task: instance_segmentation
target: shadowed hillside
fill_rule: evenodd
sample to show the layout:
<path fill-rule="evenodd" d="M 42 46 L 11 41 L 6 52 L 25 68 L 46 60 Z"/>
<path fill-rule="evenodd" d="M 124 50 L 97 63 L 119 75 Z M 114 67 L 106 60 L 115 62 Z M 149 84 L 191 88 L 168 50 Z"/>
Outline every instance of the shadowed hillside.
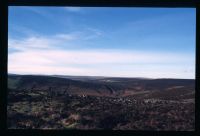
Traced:
<path fill-rule="evenodd" d="M 70 76 L 63 78 L 48 76 L 38 76 L 26 75 L 24 76 L 12 75 L 8 77 L 9 84 L 8 88 L 11 88 L 19 90 L 36 91 L 42 90 L 51 91 L 62 94 L 62 93 L 75 94 L 81 94 L 99 96 L 125 96 L 134 94 L 139 93 L 141 93 L 157 91 L 182 90 L 193 90 L 194 92 L 194 80 L 186 79 L 154 79 L 120 78 L 109 78 L 103 77 L 99 78 L 95 77 L 71 77 L 72 79 L 71 78 L 70 80 Z"/>

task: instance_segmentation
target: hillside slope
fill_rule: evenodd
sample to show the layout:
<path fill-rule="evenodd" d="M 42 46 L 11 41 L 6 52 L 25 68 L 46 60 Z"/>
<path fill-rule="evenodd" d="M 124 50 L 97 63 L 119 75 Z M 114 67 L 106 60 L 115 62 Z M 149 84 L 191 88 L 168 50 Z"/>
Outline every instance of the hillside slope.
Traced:
<path fill-rule="evenodd" d="M 72 76 L 64 77 L 43 76 L 31 75 L 9 75 L 8 80 L 8 88 L 12 89 L 30 91 L 51 91 L 59 94 L 65 94 L 63 93 L 72 94 L 84 95 L 105 96 L 125 96 L 139 94 L 145 94 L 150 92 L 152 95 L 152 92 L 158 92 L 162 94 L 162 92 L 175 92 L 170 90 L 182 91 L 184 93 L 194 92 L 195 80 L 189 79 L 151 79 L 129 78 L 116 78 L 104 77 L 100 78 L 92 77 L 80 77 L 76 78 Z"/>

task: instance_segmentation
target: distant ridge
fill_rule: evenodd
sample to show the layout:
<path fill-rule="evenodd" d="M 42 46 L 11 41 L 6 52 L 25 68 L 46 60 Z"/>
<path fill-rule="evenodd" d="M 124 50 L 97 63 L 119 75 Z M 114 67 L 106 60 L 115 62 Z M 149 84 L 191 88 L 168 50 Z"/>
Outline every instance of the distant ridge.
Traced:
<path fill-rule="evenodd" d="M 196 79 L 181 78 L 157 78 L 141 77 L 128 77 L 112 76 L 96 76 L 90 75 L 92 76 L 84 75 L 86 76 L 82 75 L 84 76 L 72 75 L 59 75 L 43 74 L 20 74 L 8 73 L 8 75 L 13 75 L 18 76 L 16 75 L 21 75 L 28 76 L 26 75 L 35 76 L 49 76 L 53 77 L 66 78 L 80 79 L 81 78 L 96 79 L 110 78 L 123 79 L 139 79 L 152 80 L 156 80 L 165 79 L 163 80 L 167 79 L 171 79 L 173 80 L 176 79 L 174 80 L 179 79 L 191 80 L 195 80 Z"/>
<path fill-rule="evenodd" d="M 175 90 L 192 90 L 195 86 L 195 80 L 191 79 L 157 79 L 135 78 L 121 78 L 107 77 L 85 76 L 67 76 L 53 75 L 49 76 L 45 75 L 23 75 L 9 74 L 8 77 L 9 84 L 8 89 L 11 86 L 16 89 L 21 90 L 44 90 L 48 91 L 50 88 L 54 88 L 53 91 L 58 92 L 62 92 L 66 91 L 70 94 L 81 94 L 100 96 L 120 96 L 131 95 L 140 92 L 145 92 L 160 91 L 169 90 L 169 88 L 177 88 L 177 86 L 181 86 L 181 88 L 180 88 Z"/>

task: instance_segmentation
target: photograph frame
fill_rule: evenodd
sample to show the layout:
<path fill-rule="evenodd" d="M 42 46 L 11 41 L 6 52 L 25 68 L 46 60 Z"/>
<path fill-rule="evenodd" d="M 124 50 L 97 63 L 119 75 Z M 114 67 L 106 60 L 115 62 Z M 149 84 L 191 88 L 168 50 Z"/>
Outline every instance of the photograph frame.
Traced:
<path fill-rule="evenodd" d="M 3 133 L 10 135 L 22 135 L 20 134 L 29 135 L 43 134 L 48 135 L 64 135 L 68 134 L 73 135 L 98 135 L 102 135 L 106 134 L 111 135 L 131 135 L 135 134 L 140 135 L 153 135 L 157 134 L 162 135 L 168 135 L 172 134 L 179 135 L 196 135 L 200 132 L 200 128 L 199 123 L 200 118 L 199 114 L 200 104 L 198 100 L 199 98 L 199 94 L 200 86 L 198 85 L 200 77 L 200 36 L 200 1 L 198 0 L 152 0 L 151 2 L 148 0 L 126 0 L 128 1 L 122 0 L 59 0 L 55 1 L 49 0 L 9 0 L 7 1 L 3 1 L 3 4 L 1 4 L 0 21 L 1 19 L 0 52 L 1 65 L 0 70 L 1 70 L 0 95 L 0 107 L 1 111 L 0 122 L 0 128 Z M 196 68 L 195 75 L 195 132 L 187 132 L 165 131 L 167 132 L 159 131 L 113 131 L 107 130 L 97 131 L 69 130 L 24 130 L 20 129 L 12 130 L 7 129 L 7 90 L 8 58 L 8 7 L 11 6 L 66 6 L 97 7 L 152 7 L 175 8 L 196 8 L 196 65 L 195 70 Z"/>

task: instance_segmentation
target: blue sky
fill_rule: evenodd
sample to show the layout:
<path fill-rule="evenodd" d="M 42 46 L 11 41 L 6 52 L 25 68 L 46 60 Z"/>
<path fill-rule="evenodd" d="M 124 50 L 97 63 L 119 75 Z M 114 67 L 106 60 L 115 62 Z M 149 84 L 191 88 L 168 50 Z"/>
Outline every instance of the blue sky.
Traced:
<path fill-rule="evenodd" d="M 191 8 L 112 8 L 76 7 L 9 7 L 9 41 L 8 70 L 10 73 L 23 74 L 48 74 L 77 75 L 127 77 L 169 78 L 195 78 L 195 16 L 195 9 Z"/>

